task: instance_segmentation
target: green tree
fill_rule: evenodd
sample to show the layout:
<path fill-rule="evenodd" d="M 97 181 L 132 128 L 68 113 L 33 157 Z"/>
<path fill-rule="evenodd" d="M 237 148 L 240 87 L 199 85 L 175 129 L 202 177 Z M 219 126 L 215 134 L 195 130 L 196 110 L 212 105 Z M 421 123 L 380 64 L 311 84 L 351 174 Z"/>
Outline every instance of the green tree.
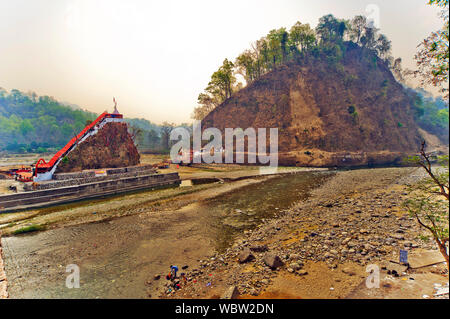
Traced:
<path fill-rule="evenodd" d="M 316 38 L 314 30 L 312 30 L 309 24 L 303 24 L 300 22 L 296 22 L 295 26 L 292 26 L 289 32 L 291 41 L 294 46 L 301 52 L 306 51 L 312 47 L 313 47 L 316 41 Z"/>
<path fill-rule="evenodd" d="M 441 16 L 443 20 L 443 25 L 442 29 L 431 33 L 419 46 L 419 50 L 415 57 L 418 68 L 419 69 L 411 73 L 421 79 L 423 85 L 430 84 L 439 88 L 447 99 L 449 96 L 448 84 L 449 78 L 449 15 L 448 0 L 430 0 L 428 4 L 438 6 L 442 9 Z"/>
<path fill-rule="evenodd" d="M 198 97 L 198 106 L 194 110 L 192 117 L 196 119 L 202 119 L 213 109 L 227 99 L 231 97 L 235 88 L 236 80 L 234 73 L 234 64 L 226 58 L 221 67 L 217 71 L 212 74 L 211 79 L 203 94 L 202 92 Z"/>
<path fill-rule="evenodd" d="M 409 190 L 411 197 L 403 204 L 409 211 L 411 216 L 415 217 L 420 226 L 429 232 L 436 243 L 447 264 L 449 270 L 449 258 L 446 246 L 449 240 L 449 159 L 448 155 L 439 157 L 438 160 L 442 167 L 435 169 L 432 168 L 431 159 L 431 155 L 425 152 L 425 142 L 423 142 L 419 156 L 411 157 L 407 160 L 423 168 L 429 177 L 422 180 L 414 185 L 410 186 Z M 426 235 L 423 239 L 428 239 Z"/>
<path fill-rule="evenodd" d="M 242 53 L 236 58 L 235 65 L 237 68 L 237 72 L 243 76 L 248 84 L 252 83 L 256 78 L 257 80 L 257 61 L 255 58 L 253 54 L 250 50 L 247 50 Z"/>
<path fill-rule="evenodd" d="M 377 46 L 377 39 L 378 35 L 377 34 L 379 30 L 373 26 L 369 24 L 365 26 L 364 31 L 364 35 L 362 36 L 360 41 L 363 47 L 365 47 L 369 49 L 375 50 Z"/>
<path fill-rule="evenodd" d="M 199 120 L 203 120 L 214 108 L 220 104 L 220 100 L 215 98 L 208 94 L 202 93 L 200 93 L 198 97 L 198 106 L 194 108 L 194 110 L 191 116 L 194 119 Z"/>
<path fill-rule="evenodd" d="M 324 16 L 319 19 L 319 23 L 316 28 L 316 32 L 320 38 L 322 42 L 335 42 L 342 41 L 346 32 L 348 29 L 348 25 L 347 21 L 338 19 L 333 16 L 334 15 L 329 14 Z"/>
<path fill-rule="evenodd" d="M 230 98 L 233 92 L 233 86 L 236 81 L 233 70 L 234 64 L 226 58 L 218 71 L 214 72 L 206 90 L 209 93 L 214 97 L 218 98 L 222 102 L 227 99 Z"/>
<path fill-rule="evenodd" d="M 367 18 L 364 16 L 358 15 L 360 16 L 356 16 L 351 20 L 349 29 L 350 35 L 350 39 L 352 39 L 356 43 L 362 45 L 361 40 L 361 39 L 364 34 L 365 29 L 367 25 Z"/>
<path fill-rule="evenodd" d="M 267 36 L 268 61 L 269 63 L 268 67 L 272 70 L 276 68 L 277 64 L 279 64 L 283 62 L 284 57 L 287 50 L 287 40 L 285 27 L 277 30 L 271 30 Z"/>
<path fill-rule="evenodd" d="M 390 56 L 391 46 L 391 42 L 385 35 L 381 34 L 378 37 L 377 42 L 375 46 L 375 48 L 377 51 L 379 56 L 386 59 Z"/>

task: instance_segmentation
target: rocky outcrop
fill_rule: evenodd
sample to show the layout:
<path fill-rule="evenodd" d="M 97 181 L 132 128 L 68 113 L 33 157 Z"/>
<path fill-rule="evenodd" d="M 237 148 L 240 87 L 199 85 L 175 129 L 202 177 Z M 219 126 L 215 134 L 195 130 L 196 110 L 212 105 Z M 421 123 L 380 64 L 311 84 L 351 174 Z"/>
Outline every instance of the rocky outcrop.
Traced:
<path fill-rule="evenodd" d="M 63 159 L 56 169 L 56 173 L 76 172 L 88 169 L 111 168 L 115 168 L 133 166 L 139 164 L 140 156 L 132 138 L 128 132 L 126 123 L 106 123 L 103 127 L 97 134 L 89 137 Z"/>
<path fill-rule="evenodd" d="M 293 63 L 281 66 L 262 77 L 227 100 L 206 116 L 202 123 L 202 128 L 215 127 L 224 132 L 225 128 L 278 128 L 279 142 L 279 162 L 283 165 L 312 166 L 348 166 L 399 163 L 405 155 L 415 153 L 418 149 L 421 138 L 411 110 L 412 101 L 402 86 L 395 79 L 386 63 L 378 58 L 372 53 L 349 43 L 343 60 L 338 63 L 332 64 L 326 60 L 312 57 L 301 65 Z"/>

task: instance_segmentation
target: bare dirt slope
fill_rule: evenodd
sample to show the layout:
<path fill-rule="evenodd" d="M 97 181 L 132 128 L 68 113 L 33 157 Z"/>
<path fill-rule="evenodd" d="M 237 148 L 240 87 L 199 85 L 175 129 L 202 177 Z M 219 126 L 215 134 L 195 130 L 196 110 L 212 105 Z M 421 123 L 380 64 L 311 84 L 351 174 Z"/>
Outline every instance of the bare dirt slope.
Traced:
<path fill-rule="evenodd" d="M 438 136 L 432 134 L 420 128 L 419 127 L 419 131 L 423 139 L 426 143 L 427 152 L 436 152 L 440 154 L 448 154 L 449 152 L 449 145 L 441 142 Z"/>
<path fill-rule="evenodd" d="M 281 66 L 237 93 L 214 110 L 203 120 L 203 127 L 217 127 L 223 132 L 225 128 L 266 128 L 277 127 L 279 131 L 279 148 L 281 164 L 308 166 L 339 166 L 394 163 L 401 161 L 405 154 L 416 152 L 420 142 L 420 136 L 412 114 L 411 106 L 412 102 L 401 85 L 395 79 L 386 63 L 370 52 L 349 44 L 343 59 L 338 63 L 331 63 L 324 59 L 311 57 L 301 65 L 293 63 Z"/>

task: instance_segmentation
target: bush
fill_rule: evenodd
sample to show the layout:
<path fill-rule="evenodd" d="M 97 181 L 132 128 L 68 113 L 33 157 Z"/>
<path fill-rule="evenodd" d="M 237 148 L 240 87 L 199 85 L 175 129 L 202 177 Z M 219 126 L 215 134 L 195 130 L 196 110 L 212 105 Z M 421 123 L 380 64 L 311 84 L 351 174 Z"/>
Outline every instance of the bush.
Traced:
<path fill-rule="evenodd" d="M 34 224 L 29 226 L 23 227 L 18 229 L 13 232 L 14 235 L 26 233 L 43 230 L 46 228 L 44 226 L 40 225 L 39 225 Z"/>
<path fill-rule="evenodd" d="M 356 107 L 354 105 L 350 105 L 347 110 L 348 110 L 348 113 L 352 115 L 353 114 L 356 112 Z"/>

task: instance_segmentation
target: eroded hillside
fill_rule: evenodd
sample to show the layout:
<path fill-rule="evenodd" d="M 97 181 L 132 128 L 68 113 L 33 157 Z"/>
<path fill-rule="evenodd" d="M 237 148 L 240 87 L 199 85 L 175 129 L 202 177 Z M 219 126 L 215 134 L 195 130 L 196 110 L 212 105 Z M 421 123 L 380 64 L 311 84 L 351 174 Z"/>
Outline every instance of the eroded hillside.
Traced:
<path fill-rule="evenodd" d="M 404 156 L 417 151 L 421 138 L 413 117 L 411 98 L 396 80 L 386 63 L 371 52 L 352 43 L 347 43 L 342 60 L 337 63 L 319 57 L 309 56 L 300 64 L 292 62 L 279 67 L 240 91 L 212 111 L 203 121 L 203 127 L 216 127 L 223 131 L 227 128 L 266 128 L 277 127 L 279 131 L 279 160 L 282 165 L 336 166 L 399 163 Z"/>

